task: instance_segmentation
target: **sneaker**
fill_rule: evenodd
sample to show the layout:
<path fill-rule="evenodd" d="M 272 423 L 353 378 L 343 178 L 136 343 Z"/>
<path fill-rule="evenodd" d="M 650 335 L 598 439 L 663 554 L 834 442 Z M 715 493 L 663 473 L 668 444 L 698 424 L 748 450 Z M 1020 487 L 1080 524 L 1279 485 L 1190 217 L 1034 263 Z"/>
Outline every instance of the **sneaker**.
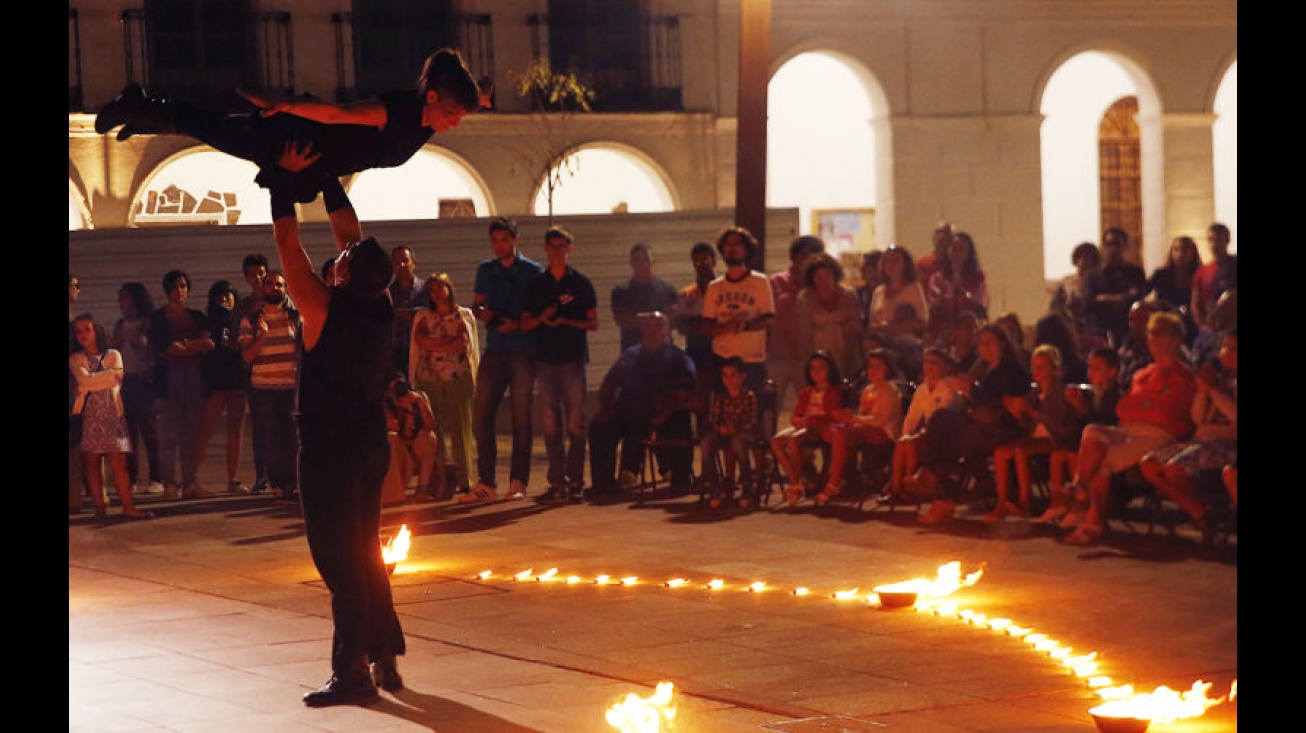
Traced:
<path fill-rule="evenodd" d="M 247 495 L 251 491 L 238 480 L 229 482 L 228 491 L 229 493 L 235 495 Z"/>
<path fill-rule="evenodd" d="M 165 488 L 160 482 L 143 480 L 138 483 L 138 492 L 147 495 L 159 495 L 164 493 Z"/>
<path fill-rule="evenodd" d="M 251 491 L 256 494 L 267 492 L 271 489 L 269 481 L 265 478 L 262 478 L 257 480 Z"/>
<path fill-rule="evenodd" d="M 618 479 L 618 486 L 623 489 L 630 489 L 639 485 L 640 481 L 633 471 L 624 470 L 620 472 Z"/>
<path fill-rule="evenodd" d="M 478 482 L 468 493 L 461 495 L 458 501 L 463 504 L 480 503 L 494 501 L 498 499 L 497 491 L 494 487 L 484 483 Z"/>
<path fill-rule="evenodd" d="M 510 500 L 526 498 L 528 493 L 526 484 L 519 480 L 513 479 L 510 483 L 509 492 L 505 498 Z"/>
<path fill-rule="evenodd" d="M 567 494 L 567 502 L 574 504 L 582 503 L 585 495 L 585 492 L 582 485 L 578 484 L 574 484 L 569 487 Z"/>

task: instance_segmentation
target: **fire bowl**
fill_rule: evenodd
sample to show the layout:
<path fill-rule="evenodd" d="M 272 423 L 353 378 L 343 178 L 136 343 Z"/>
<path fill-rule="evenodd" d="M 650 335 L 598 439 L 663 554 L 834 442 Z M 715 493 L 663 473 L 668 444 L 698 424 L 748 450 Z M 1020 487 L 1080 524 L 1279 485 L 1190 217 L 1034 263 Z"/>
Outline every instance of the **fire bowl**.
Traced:
<path fill-rule="evenodd" d="M 1090 713 L 1097 727 L 1101 733 L 1144 733 L 1148 730 L 1151 720 L 1146 718 L 1111 716 Z"/>
<path fill-rule="evenodd" d="M 914 592 L 903 591 L 881 592 L 877 591 L 880 606 L 886 608 L 902 608 L 914 606 L 918 598 L 918 593 Z"/>

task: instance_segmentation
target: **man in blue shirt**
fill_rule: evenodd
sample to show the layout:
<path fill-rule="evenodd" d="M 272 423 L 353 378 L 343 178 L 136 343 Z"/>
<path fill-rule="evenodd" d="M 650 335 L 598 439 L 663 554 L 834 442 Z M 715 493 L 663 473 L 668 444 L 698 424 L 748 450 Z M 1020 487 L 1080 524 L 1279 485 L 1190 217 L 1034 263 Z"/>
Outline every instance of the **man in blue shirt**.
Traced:
<path fill-rule="evenodd" d="M 657 311 L 638 315 L 643 340 L 623 352 L 607 373 L 600 388 L 600 408 L 589 428 L 592 496 L 598 498 L 614 495 L 618 487 L 614 478 L 619 444 L 621 448 L 622 484 L 633 482 L 642 469 L 644 439 L 654 432 L 662 439 L 686 442 L 686 447 L 667 448 L 656 455 L 660 466 L 669 475 L 673 494 L 685 494 L 690 487 L 693 453 L 692 407 L 697 370 L 689 356 L 671 342 L 669 320 L 665 314 Z"/>
<path fill-rule="evenodd" d="M 543 271 L 540 264 L 520 254 L 517 247 L 518 230 L 516 222 L 504 217 L 495 217 L 488 226 L 493 256 L 478 265 L 474 286 L 473 315 L 484 324 L 487 332 L 486 346 L 478 367 L 473 415 L 473 433 L 477 444 L 478 462 L 478 482 L 460 501 L 467 503 L 491 501 L 499 498 L 495 476 L 497 453 L 495 417 L 505 393 L 511 392 L 512 440 L 508 499 L 524 498 L 527 494 L 532 436 L 531 405 L 535 377 L 536 333 L 522 328 L 523 310 L 527 285 Z"/>

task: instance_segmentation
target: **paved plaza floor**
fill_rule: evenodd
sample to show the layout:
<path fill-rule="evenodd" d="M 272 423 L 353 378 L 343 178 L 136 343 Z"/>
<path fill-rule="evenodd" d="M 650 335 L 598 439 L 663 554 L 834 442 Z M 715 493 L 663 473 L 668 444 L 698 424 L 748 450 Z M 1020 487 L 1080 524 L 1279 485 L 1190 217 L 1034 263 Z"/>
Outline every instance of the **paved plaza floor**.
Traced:
<path fill-rule="evenodd" d="M 156 519 L 95 521 L 88 512 L 69 516 L 69 730 L 81 733 L 267 733 L 433 731 L 460 733 L 594 733 L 618 730 L 605 714 L 630 694 L 647 701 L 661 682 L 672 682 L 675 732 L 866 731 L 1049 733 L 1094 731 L 1097 677 L 1147 693 L 1162 685 L 1182 693 L 1198 680 L 1210 683 L 1208 698 L 1226 696 L 1238 672 L 1237 544 L 1204 547 L 1187 527 L 1175 533 L 1117 522 L 1100 545 L 1065 546 L 1056 531 L 1013 520 L 986 526 L 976 512 L 941 527 L 920 526 L 906 507 L 893 511 L 845 505 L 713 512 L 690 497 L 654 495 L 643 502 L 546 506 L 527 499 L 469 506 L 450 502 L 400 505 L 385 510 L 386 529 L 412 531 L 409 559 L 399 564 L 391 580 L 409 651 L 399 660 L 407 689 L 369 706 L 306 709 L 299 697 L 327 680 L 331 627 L 328 594 L 312 566 L 298 512 L 263 495 L 179 502 L 141 501 Z M 936 580 L 939 568 L 954 561 L 976 581 L 926 607 L 889 610 L 872 601 L 876 585 L 918 578 Z M 1237 730 L 1237 699 L 1212 706 L 1200 717 L 1151 726 L 1153 733 Z M 995 618 L 1046 638 L 1044 649 L 990 623 Z"/>

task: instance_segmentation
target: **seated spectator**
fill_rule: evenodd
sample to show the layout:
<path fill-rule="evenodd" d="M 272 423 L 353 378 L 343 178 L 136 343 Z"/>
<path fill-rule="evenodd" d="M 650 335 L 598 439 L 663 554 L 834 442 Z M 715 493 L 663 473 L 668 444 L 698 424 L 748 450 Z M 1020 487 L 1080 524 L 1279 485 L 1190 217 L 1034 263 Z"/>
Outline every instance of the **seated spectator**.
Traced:
<path fill-rule="evenodd" d="M 1064 317 L 1051 312 L 1035 322 L 1033 347 L 1048 344 L 1056 347 L 1061 357 L 1062 378 L 1066 384 L 1079 384 L 1087 381 L 1087 365 L 1071 327 Z"/>
<path fill-rule="evenodd" d="M 967 312 L 958 315 L 954 321 L 951 338 L 947 344 L 943 345 L 947 350 L 954 369 L 958 374 L 965 375 L 973 368 L 978 358 L 977 342 L 979 331 L 983 324 L 975 314 Z"/>
<path fill-rule="evenodd" d="M 1003 397 L 1025 396 L 1030 388 L 1031 378 L 1027 366 L 1016 359 L 1014 351 L 1003 329 L 994 324 L 987 324 L 980 331 L 978 341 L 979 359 L 970 375 L 972 382 L 963 404 L 936 410 L 927 423 L 919 457 L 920 469 L 904 481 L 904 487 L 913 496 L 937 496 L 927 511 L 918 517 L 925 524 L 941 523 L 954 517 L 956 499 L 962 490 L 961 480 L 954 475 L 963 462 L 968 466 L 985 465 L 997 447 L 1018 438 L 1023 432 L 1020 424 L 1003 403 Z"/>
<path fill-rule="evenodd" d="M 1191 409 L 1197 386 L 1192 370 L 1182 357 L 1180 351 L 1184 338 L 1182 320 L 1174 313 L 1160 312 L 1152 315 L 1147 326 L 1148 344 L 1155 361 L 1134 374 L 1131 388 L 1117 404 L 1118 425 L 1089 424 L 1083 431 L 1072 488 L 1075 495 L 1087 495 L 1088 511 L 1072 510 L 1060 526 L 1066 528 L 1078 522 L 1078 527 L 1064 539 L 1069 544 L 1090 544 L 1099 540 L 1108 522 L 1110 477 L 1135 465 L 1149 452 L 1186 438 L 1192 431 Z"/>
<path fill-rule="evenodd" d="M 437 437 L 437 418 L 425 393 L 418 390 L 413 390 L 405 377 L 397 372 L 391 380 L 387 390 L 385 404 L 390 452 L 389 468 L 383 485 L 382 504 L 401 503 L 406 500 L 408 486 L 415 472 L 417 476 L 417 485 L 414 498 L 419 501 L 429 500 L 432 495 L 445 495 L 444 454 L 442 443 Z"/>
<path fill-rule="evenodd" d="M 893 380 L 897 374 L 893 356 L 888 350 L 880 349 L 867 353 L 865 361 L 866 386 L 860 391 L 857 410 L 832 425 L 830 432 L 830 468 L 826 487 L 812 499 L 818 505 L 827 503 L 839 494 L 842 488 L 842 476 L 849 449 L 870 445 L 892 445 L 901 432 L 903 423 L 902 396 Z"/>
<path fill-rule="evenodd" d="M 927 338 L 931 343 L 938 343 L 945 338 L 949 326 L 960 313 L 973 313 L 981 320 L 987 320 L 989 300 L 986 277 L 979 263 L 976 247 L 972 237 L 965 231 L 956 231 L 937 269 L 925 284 L 926 299 L 929 311 L 929 327 Z"/>
<path fill-rule="evenodd" d="M 588 427 L 592 485 L 587 498 L 594 499 L 613 496 L 619 486 L 627 488 L 636 484 L 643 467 L 645 440 L 652 436 L 685 443 L 686 447 L 668 447 L 655 452 L 659 467 L 670 476 L 673 494 L 684 495 L 691 486 L 693 425 L 692 413 L 696 376 L 694 364 L 686 353 L 670 341 L 670 322 L 664 313 L 657 311 L 638 316 L 643 340 L 622 353 L 606 374 L 599 388 L 599 409 Z M 620 477 L 615 476 L 620 448 Z"/>
<path fill-rule="evenodd" d="M 750 452 L 756 439 L 758 412 L 757 394 L 744 386 L 745 367 L 742 358 L 730 357 L 721 365 L 720 374 L 723 387 L 715 392 L 711 398 L 706 429 L 700 441 L 700 449 L 703 471 L 712 489 L 709 506 L 715 509 L 733 497 L 734 488 L 742 483 L 746 486 L 739 500 L 740 508 L 747 508 L 756 503 L 757 497 L 752 483 L 743 480 L 750 472 Z M 718 474 L 718 463 L 723 467 L 724 475 Z"/>
<path fill-rule="evenodd" d="M 993 321 L 1005 331 L 1012 345 L 1016 358 L 1024 364 L 1028 364 L 1033 351 L 1027 344 L 1025 328 L 1018 314 L 1014 312 L 1005 312 Z"/>
<path fill-rule="evenodd" d="M 1212 497 L 1203 490 L 1214 488 L 1224 492 L 1222 469 L 1237 461 L 1237 333 L 1235 329 L 1225 336 L 1216 361 L 1206 362 L 1197 370 L 1197 390 L 1192 402 L 1191 416 L 1196 428 L 1190 440 L 1165 446 L 1151 451 L 1142 458 L 1139 467 L 1144 478 L 1162 494 L 1172 500 L 1191 517 L 1194 525 L 1206 536 L 1210 530 L 1206 517 Z M 1231 500 L 1236 499 L 1236 489 L 1229 495 Z"/>
<path fill-rule="evenodd" d="M 1031 358 L 1031 370 L 1034 386 L 1028 396 L 1004 398 L 1004 403 L 1028 431 L 1026 435 L 995 450 L 993 459 L 998 498 L 995 508 L 983 517 L 986 523 L 998 522 L 1008 516 L 1031 517 L 1031 462 L 1034 456 L 1049 455 L 1056 450 L 1072 450 L 1077 446 L 1083 425 L 1082 419 L 1068 399 L 1063 379 L 1060 353 L 1055 346 L 1045 344 L 1036 348 Z M 1007 499 L 1011 466 L 1014 462 L 1018 489 L 1018 504 Z M 1062 464 L 1050 466 L 1050 481 L 1053 486 L 1064 484 L 1065 476 L 1061 474 Z"/>
<path fill-rule="evenodd" d="M 1116 344 L 1116 350 L 1119 356 L 1121 387 L 1126 390 L 1132 383 L 1133 374 L 1153 362 L 1153 357 L 1148 345 L 1147 325 L 1152 315 L 1158 311 L 1157 305 L 1150 301 L 1138 301 L 1130 307 L 1127 324 L 1127 333 L 1123 339 Z"/>
<path fill-rule="evenodd" d="M 1100 267 L 1101 262 L 1100 253 L 1096 244 L 1092 242 L 1082 242 L 1073 248 L 1071 255 L 1075 272 L 1062 279 L 1053 290 L 1048 312 L 1062 316 L 1071 326 L 1081 353 L 1086 353 L 1096 347 L 1107 344 L 1106 338 L 1085 298 L 1086 282 L 1091 273 Z"/>
<path fill-rule="evenodd" d="M 785 497 L 788 506 L 792 507 L 815 491 L 802 467 L 804 463 L 802 454 L 803 444 L 817 441 L 832 442 L 832 424 L 847 415 L 843 379 L 836 361 L 828 352 L 816 352 L 809 358 L 806 371 L 806 385 L 800 392 L 790 419 L 790 426 L 779 431 L 771 439 L 772 451 L 788 482 Z"/>
<path fill-rule="evenodd" d="M 1088 385 L 1073 384 L 1066 386 L 1066 397 L 1078 416 L 1081 426 L 1093 424 L 1113 425 L 1117 423 L 1116 407 L 1122 392 L 1119 379 L 1120 364 L 1118 354 L 1108 346 L 1099 346 L 1090 354 L 1087 367 Z M 1077 455 L 1082 435 L 1082 428 L 1071 446 L 1054 448 L 1049 456 L 1050 471 L 1053 478 L 1050 483 L 1050 505 L 1037 521 L 1041 523 L 1052 524 L 1060 522 L 1071 508 L 1071 498 L 1066 479 L 1073 475 Z"/>
<path fill-rule="evenodd" d="M 904 478 L 918 471 L 919 449 L 925 433 L 925 427 L 930 416 L 938 409 L 951 406 L 963 400 L 963 390 L 969 387 L 964 378 L 957 374 L 953 363 L 946 350 L 936 346 L 925 348 L 923 360 L 923 381 L 915 388 L 903 425 L 902 433 L 895 443 L 890 484 L 881 499 L 886 502 L 907 500 L 903 487 Z"/>

